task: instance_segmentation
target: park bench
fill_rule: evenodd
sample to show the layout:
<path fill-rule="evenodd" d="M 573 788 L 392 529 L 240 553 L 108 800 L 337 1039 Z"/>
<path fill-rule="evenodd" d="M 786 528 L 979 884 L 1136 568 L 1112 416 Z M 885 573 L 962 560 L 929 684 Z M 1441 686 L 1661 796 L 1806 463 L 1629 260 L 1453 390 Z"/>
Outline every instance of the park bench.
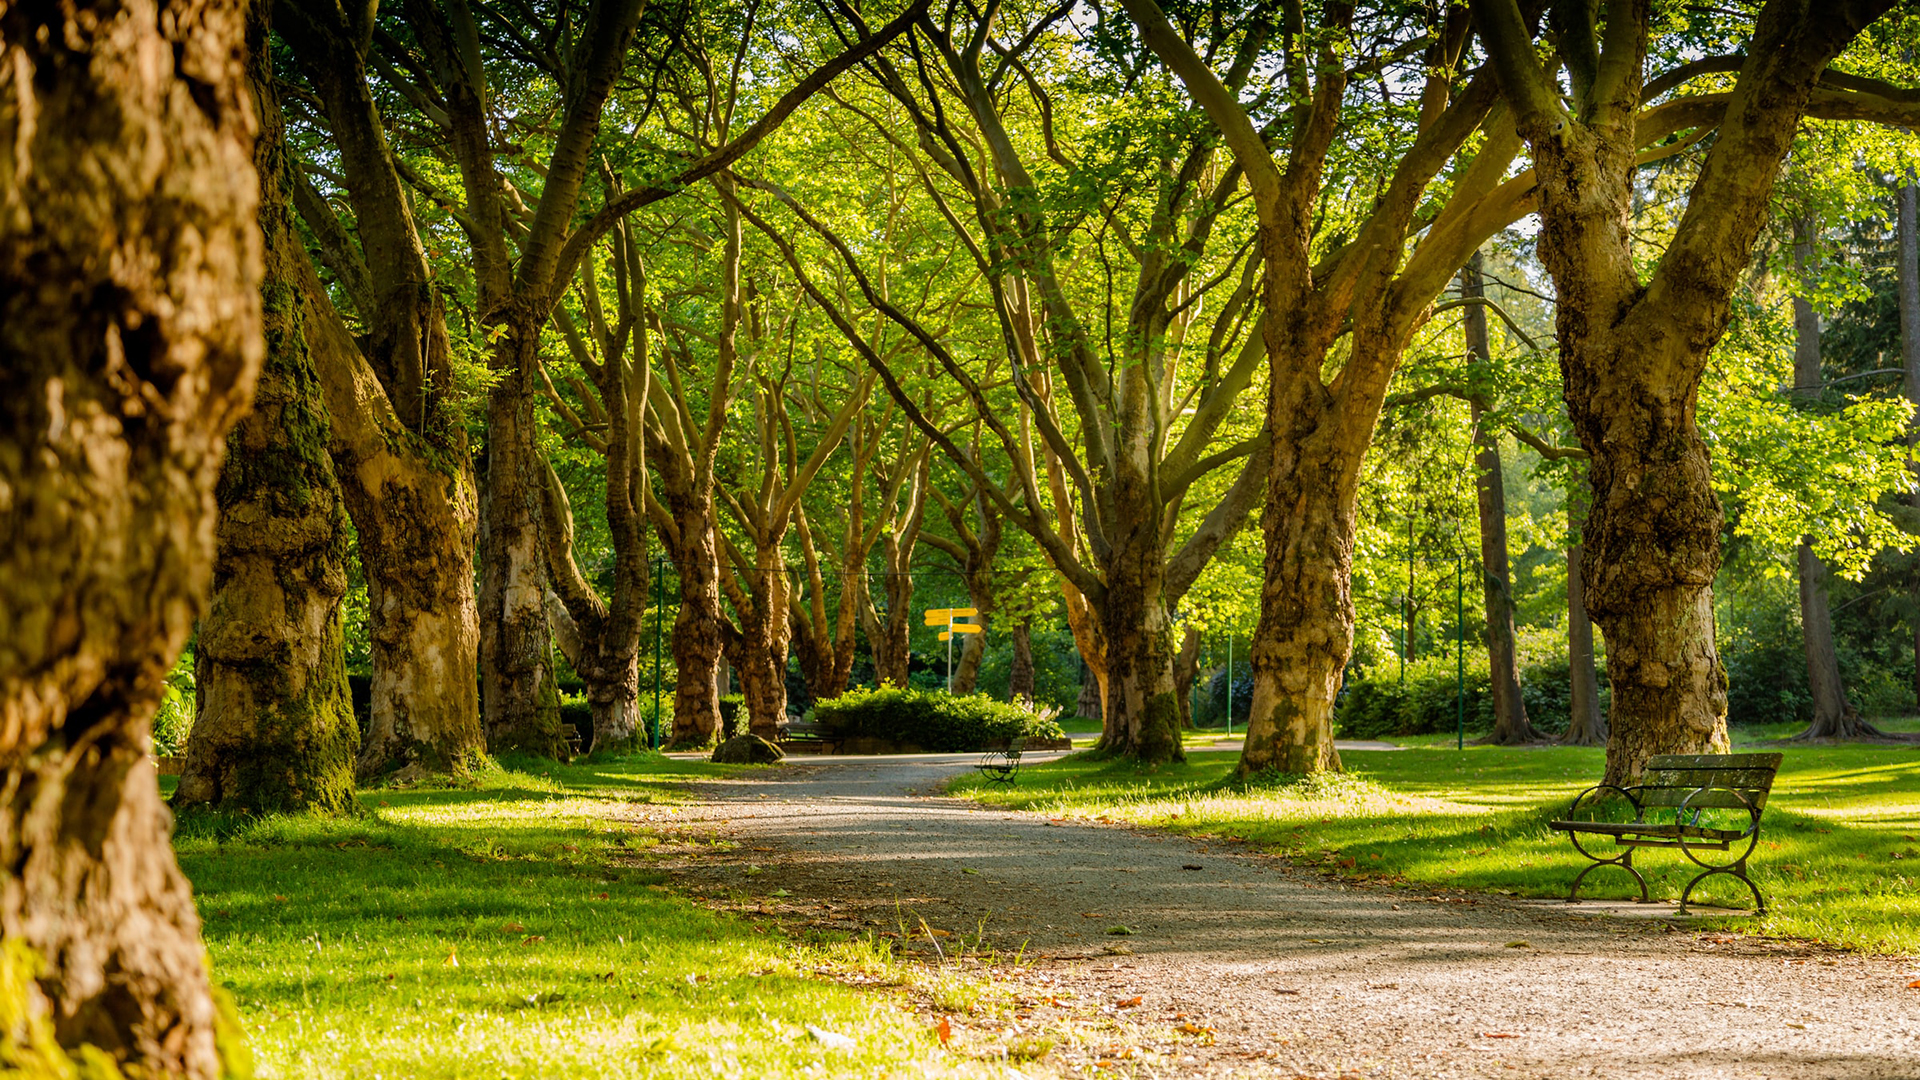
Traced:
<path fill-rule="evenodd" d="M 835 754 L 840 751 L 844 738 L 838 731 L 815 723 L 800 721 L 788 721 L 782 729 L 778 742 L 782 750 L 823 754 Z"/>
<path fill-rule="evenodd" d="M 1577 796 L 1565 820 L 1551 821 L 1550 829 L 1567 833 L 1576 850 L 1594 862 L 1575 877 L 1567 902 L 1575 902 L 1582 879 L 1601 866 L 1617 866 L 1629 872 L 1640 885 L 1640 902 L 1648 902 L 1647 883 L 1631 862 L 1636 848 L 1676 847 L 1704 870 L 1683 889 L 1678 912 L 1685 915 L 1690 894 L 1705 878 L 1723 874 L 1744 881 L 1754 897 L 1756 915 L 1767 911 L 1761 892 L 1747 874 L 1746 862 L 1757 844 L 1763 807 L 1783 757 L 1780 753 L 1714 755 L 1658 755 L 1649 759 L 1641 783 L 1627 788 L 1598 784 Z M 1582 836 L 1610 837 L 1624 852 L 1605 859 L 1583 846 Z M 1673 821 L 1647 820 L 1648 811 L 1673 810 Z M 1728 861 L 1712 861 L 1700 852 L 1739 852 Z M 1633 821 L 1602 821 L 1602 815 L 1624 816 L 1626 806 L 1633 812 Z"/>
<path fill-rule="evenodd" d="M 1011 740 L 1007 748 L 988 751 L 975 767 L 982 772 L 988 780 L 999 783 L 1013 783 L 1019 769 L 1025 741 L 1024 737 Z"/>

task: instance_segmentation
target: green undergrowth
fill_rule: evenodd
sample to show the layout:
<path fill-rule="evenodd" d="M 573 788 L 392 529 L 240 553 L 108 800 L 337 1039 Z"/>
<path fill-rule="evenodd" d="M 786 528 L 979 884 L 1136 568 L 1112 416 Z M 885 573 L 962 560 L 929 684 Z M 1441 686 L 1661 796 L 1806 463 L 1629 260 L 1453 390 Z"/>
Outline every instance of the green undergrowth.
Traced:
<path fill-rule="evenodd" d="M 897 966 L 883 945 L 815 936 L 802 940 L 775 927 L 713 912 L 668 891 L 649 857 L 689 779 L 750 771 L 641 755 L 572 765 L 520 761 L 452 785 L 362 790 L 362 814 L 337 819 L 185 817 L 175 840 L 181 863 L 193 883 L 215 978 L 234 993 L 261 1077 L 314 1078 L 808 1076 L 993 1075 L 991 1069 L 948 1056 L 895 992 L 854 989 L 817 973 L 890 971 Z M 695 830 L 673 837 L 680 845 L 725 843 Z M 808 1025 L 853 1040 L 848 1047 L 808 1034 Z"/>
<path fill-rule="evenodd" d="M 1247 784 L 1231 782 L 1236 751 L 1190 751 L 1187 763 L 1153 768 L 1075 758 L 1026 766 L 1012 788 L 963 777 L 951 790 L 987 803 L 1062 817 L 1109 818 L 1200 836 L 1241 838 L 1321 870 L 1382 881 L 1558 899 L 1586 862 L 1547 822 L 1562 815 L 1573 796 L 1599 779 L 1605 755 L 1598 748 L 1453 748 L 1450 741 L 1395 751 L 1342 751 L 1346 774 L 1310 778 L 1276 777 Z M 1849 745 L 1804 747 L 1788 744 L 1749 871 L 1770 900 L 1768 916 L 1719 920 L 1708 925 L 1817 940 L 1850 949 L 1901 954 L 1920 951 L 1920 746 Z M 1647 850 L 1635 858 L 1655 899 L 1674 901 L 1697 869 L 1678 851 Z M 1602 868 L 1583 882 L 1583 897 L 1627 899 L 1638 894 L 1625 872 Z M 1719 876 L 1695 891 L 1695 902 L 1747 908 L 1752 902 L 1741 883 Z"/>

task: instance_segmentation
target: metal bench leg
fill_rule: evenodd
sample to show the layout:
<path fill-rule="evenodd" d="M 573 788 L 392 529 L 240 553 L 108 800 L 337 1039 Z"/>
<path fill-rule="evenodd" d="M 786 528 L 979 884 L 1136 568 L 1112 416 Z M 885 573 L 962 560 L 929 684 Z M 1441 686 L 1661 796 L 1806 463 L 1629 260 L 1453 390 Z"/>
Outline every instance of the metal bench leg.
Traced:
<path fill-rule="evenodd" d="M 1648 903 L 1649 899 L 1647 883 L 1639 872 L 1632 864 L 1633 849 L 1629 847 L 1624 854 L 1613 859 L 1601 860 L 1595 859 L 1593 864 L 1584 869 L 1576 877 L 1569 892 L 1568 903 L 1577 902 L 1577 893 L 1583 879 L 1591 872 L 1605 866 L 1617 866 L 1624 869 L 1631 874 L 1638 884 L 1641 892 L 1639 903 Z"/>
<path fill-rule="evenodd" d="M 1709 868 L 1691 880 L 1683 891 L 1677 914 L 1688 914 L 1688 900 L 1693 889 L 1705 879 L 1718 874 L 1724 874 L 1735 877 L 1747 885 L 1754 898 L 1756 915 L 1766 915 L 1765 901 L 1759 889 L 1746 873 L 1745 859 L 1728 866 Z"/>

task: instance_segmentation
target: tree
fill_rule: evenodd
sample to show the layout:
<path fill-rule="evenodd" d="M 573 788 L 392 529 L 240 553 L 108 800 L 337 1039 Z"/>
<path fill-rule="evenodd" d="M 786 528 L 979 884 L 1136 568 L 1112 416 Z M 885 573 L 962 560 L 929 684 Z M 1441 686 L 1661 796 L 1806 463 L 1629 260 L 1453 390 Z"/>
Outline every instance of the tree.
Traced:
<path fill-rule="evenodd" d="M 1890 3 L 1811 5 L 1775 0 L 1761 8 L 1747 55 L 1688 65 L 1679 76 L 1645 79 L 1653 4 L 1610 3 L 1603 25 L 1597 2 L 1556 5 L 1553 20 L 1572 91 L 1568 104 L 1534 50 L 1533 33 L 1515 0 L 1479 0 L 1472 9 L 1503 94 L 1533 154 L 1542 225 L 1538 252 L 1558 286 L 1557 328 L 1571 418 L 1589 460 L 1594 499 L 1584 531 L 1587 604 L 1606 634 L 1612 714 L 1606 780 L 1632 784 L 1653 753 L 1726 750 L 1726 678 L 1715 648 L 1711 584 L 1719 563 L 1720 512 L 1707 453 L 1694 421 L 1700 378 L 1729 318 L 1730 300 L 1758 238 L 1778 167 L 1829 63 Z M 1703 71 L 1738 71 L 1731 93 L 1677 99 L 1669 111 L 1701 110 L 1693 126 L 1715 124 L 1717 132 L 1671 241 L 1647 278 L 1633 249 L 1630 225 L 1636 150 L 1646 134 L 1641 105 Z M 1826 103 L 1840 114 L 1900 110 L 1868 81 L 1847 77 L 1849 86 L 1829 86 Z"/>
<path fill-rule="evenodd" d="M 964 363 L 944 334 L 881 293 L 862 253 L 793 192 L 763 184 L 826 247 L 825 264 L 839 263 L 866 302 L 915 339 L 968 398 L 995 449 L 1011 463 L 1006 481 L 992 480 L 985 464 L 927 419 L 864 331 L 819 286 L 798 244 L 754 210 L 744 212 L 785 251 L 803 283 L 932 443 L 994 503 L 1004 520 L 1035 539 L 1091 617 L 1073 619 L 1077 639 L 1105 689 L 1103 749 L 1150 762 L 1181 758 L 1172 608 L 1226 534 L 1259 498 L 1258 439 L 1234 439 L 1233 405 L 1260 363 L 1259 349 L 1241 347 L 1247 250 L 1215 239 L 1227 233 L 1238 170 L 1215 167 L 1217 139 L 1166 125 L 1126 175 L 1142 183 L 1139 199 L 1100 163 L 1076 164 L 1051 127 L 1053 105 L 1027 65 L 1065 7 L 1040 11 L 1015 31 L 1001 28 L 1014 15 L 992 5 L 919 22 L 911 64 L 903 69 L 878 55 L 869 70 L 899 111 L 894 122 L 859 107 L 865 137 L 881 139 L 895 166 L 911 171 L 928 209 L 924 234 L 965 252 L 976 278 L 964 285 L 990 319 L 986 368 Z M 1108 230 L 1134 268 L 1133 281 L 1088 289 L 1069 278 L 1074 263 L 1060 237 L 1072 228 Z M 1051 216 L 1034 171 L 1043 159 L 1075 173 L 1075 181 L 1103 187 L 1098 199 Z M 1197 480 L 1223 468 L 1243 478 L 1178 546 L 1174 534 Z M 1038 138 L 1016 139 L 1014 120 L 1037 117 Z M 1214 315 L 1201 307 L 1216 291 L 1233 296 Z M 1033 111 L 1016 114 L 1016 93 L 1001 86 L 1020 86 Z M 1039 470 L 1044 461 L 1053 498 L 1041 497 Z M 1110 316 L 1118 332 L 1095 333 Z"/>
<path fill-rule="evenodd" d="M 352 808 L 359 733 L 345 674 L 341 602 L 347 588 L 347 519 L 328 449 L 330 424 L 306 340 L 309 305 L 299 285 L 306 255 L 295 232 L 291 202 L 297 167 L 288 156 L 268 45 L 268 4 L 250 5 L 248 86 L 260 121 L 253 162 L 260 179 L 260 217 L 266 260 L 262 294 L 266 352 L 251 412 L 233 429 L 219 483 L 213 591 L 196 640 L 196 715 L 173 805 L 255 813 L 308 810 L 343 812 Z"/>
<path fill-rule="evenodd" d="M 462 773 L 485 756 L 477 689 L 478 616 L 472 581 L 478 505 L 441 290 L 435 289 L 412 202 L 368 78 L 371 9 L 346 10 L 317 0 L 291 0 L 275 24 L 318 103 L 309 124 L 324 122 L 352 228 L 307 177 L 299 180 L 294 202 L 335 288 L 330 290 L 310 263 L 293 266 L 309 309 L 308 342 L 330 416 L 330 452 L 357 535 L 368 584 L 373 678 L 370 728 L 361 748 L 358 770 L 364 776 L 397 771 Z"/>
<path fill-rule="evenodd" d="M 1585 606 L 1584 553 L 1581 537 L 1591 494 L 1582 470 L 1569 480 L 1567 503 L 1569 545 L 1566 550 L 1570 702 L 1569 724 L 1561 740 L 1568 745 L 1603 746 L 1609 741 L 1606 715 L 1600 707 L 1591 619 Z"/>
<path fill-rule="evenodd" d="M 1486 397 L 1475 393 L 1469 402 L 1474 429 L 1474 458 L 1485 625 L 1494 712 L 1494 728 L 1485 741 L 1499 746 L 1534 742 L 1544 737 L 1529 721 L 1522 695 L 1515 632 L 1506 517 L 1505 488 L 1497 430 L 1489 422 Z M 1489 366 L 1491 355 L 1484 303 L 1468 303 L 1463 314 L 1470 365 Z M 1476 252 L 1461 274 L 1462 297 L 1468 301 L 1485 301 L 1480 255 Z"/>
<path fill-rule="evenodd" d="M 101 1057 L 131 1073 L 211 1079 L 227 1072 L 239 1033 L 219 1020 L 193 902 L 169 846 L 170 820 L 147 759 L 152 715 L 205 597 L 214 551 L 216 490 L 227 432 L 247 408 L 262 358 L 259 230 L 241 6 L 188 0 L 172 4 L 10 5 L 0 15 L 0 49 L 11 73 L 0 93 L 0 323 L 0 655 L 0 759 L 9 796 L 1 813 L 8 884 L 0 893 L 0 978 L 8 1066 L 39 1077 L 102 1071 Z"/>

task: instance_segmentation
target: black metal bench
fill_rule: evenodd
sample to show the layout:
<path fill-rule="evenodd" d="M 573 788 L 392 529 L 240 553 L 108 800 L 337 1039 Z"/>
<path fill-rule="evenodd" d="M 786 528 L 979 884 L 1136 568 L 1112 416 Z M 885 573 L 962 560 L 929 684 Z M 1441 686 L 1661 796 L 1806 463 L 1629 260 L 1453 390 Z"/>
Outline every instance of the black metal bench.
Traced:
<path fill-rule="evenodd" d="M 989 750 L 975 767 L 984 773 L 988 780 L 999 783 L 1013 783 L 1019 769 L 1025 741 L 1024 737 L 1011 740 L 1006 750 Z"/>
<path fill-rule="evenodd" d="M 1711 755 L 1660 755 L 1650 758 L 1640 784 L 1625 788 L 1600 783 L 1577 796 L 1565 820 L 1553 820 L 1548 828 L 1567 833 L 1575 848 L 1592 861 L 1574 880 L 1567 902 L 1575 902 L 1581 881 L 1595 869 L 1612 865 L 1627 870 L 1640 885 L 1640 902 L 1648 902 L 1647 883 L 1631 862 L 1636 848 L 1676 847 L 1703 870 L 1683 890 L 1678 911 L 1684 915 L 1692 890 L 1708 877 L 1724 874 L 1744 882 L 1754 897 L 1756 914 L 1766 913 L 1764 897 L 1747 873 L 1746 863 L 1757 844 L 1762 810 L 1784 755 L 1778 753 Z M 1610 837 L 1624 852 L 1605 859 L 1585 848 L 1581 836 Z M 1739 851 L 1729 862 L 1711 862 L 1698 852 Z M 1648 810 L 1674 810 L 1672 822 L 1647 821 Z M 1631 821 L 1609 820 L 1605 817 L 1623 817 L 1628 807 L 1634 815 Z M 1716 815 L 1703 823 L 1702 814 Z"/>
<path fill-rule="evenodd" d="M 784 750 L 823 754 L 838 754 L 845 738 L 839 731 L 816 724 L 791 720 L 781 730 L 778 741 L 780 748 Z"/>

